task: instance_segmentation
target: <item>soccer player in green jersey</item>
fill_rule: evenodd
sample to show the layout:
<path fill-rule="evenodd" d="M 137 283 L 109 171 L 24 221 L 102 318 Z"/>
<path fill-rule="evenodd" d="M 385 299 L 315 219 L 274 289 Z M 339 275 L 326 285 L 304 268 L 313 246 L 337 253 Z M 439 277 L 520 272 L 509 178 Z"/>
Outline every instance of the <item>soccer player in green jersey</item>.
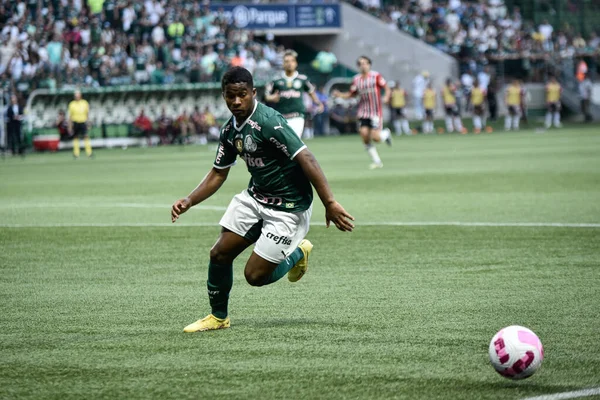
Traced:
<path fill-rule="evenodd" d="M 186 197 L 176 201 L 172 207 L 171 215 L 173 223 L 186 211 L 210 197 L 222 186 L 238 156 L 244 160 L 251 175 L 251 179 L 247 189 L 234 197 L 220 222 L 222 228 L 220 236 L 210 252 L 207 287 L 212 313 L 184 328 L 184 332 L 193 332 L 227 328 L 231 325 L 228 315 L 228 301 L 233 279 L 232 263 L 237 256 L 248 247 L 255 243 L 254 251 L 246 263 L 244 272 L 247 282 L 255 287 L 272 284 L 287 274 L 290 281 L 297 282 L 308 269 L 308 257 L 314 245 L 304 238 L 308 231 L 312 208 L 312 186 L 316 190 L 325 208 L 326 226 L 332 222 L 340 231 L 352 231 L 354 218 L 337 202 L 317 161 L 280 113 L 267 106 L 257 102 L 253 79 L 249 71 L 240 67 L 233 67 L 222 78 L 223 97 L 233 116 L 222 126 L 219 145 L 213 167 L 195 189 Z"/>
<path fill-rule="evenodd" d="M 321 103 L 316 94 L 314 85 L 308 80 L 307 76 L 297 73 L 297 52 L 290 50 L 285 52 L 283 62 L 284 73 L 279 77 L 273 80 L 266 88 L 265 100 L 270 103 L 274 103 L 274 108 L 286 118 L 289 124 L 299 138 L 301 138 L 304 128 L 304 118 L 306 110 L 303 100 L 303 93 L 308 93 L 317 107 L 317 112 L 322 113 L 325 106 Z"/>

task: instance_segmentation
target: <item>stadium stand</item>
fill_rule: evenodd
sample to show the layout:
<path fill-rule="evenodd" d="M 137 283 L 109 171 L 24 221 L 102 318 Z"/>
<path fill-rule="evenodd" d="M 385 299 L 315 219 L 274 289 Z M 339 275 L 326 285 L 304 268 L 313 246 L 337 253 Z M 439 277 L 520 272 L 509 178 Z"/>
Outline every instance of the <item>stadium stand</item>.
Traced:
<path fill-rule="evenodd" d="M 596 30 L 600 21 L 600 2 L 556 1 L 547 0 L 538 2 L 493 0 L 480 1 L 466 0 L 439 1 L 435 0 L 398 0 L 394 1 L 364 0 L 351 0 L 351 4 L 380 18 L 389 25 L 390 29 L 402 31 L 456 57 L 460 61 L 461 72 L 468 71 L 475 73 L 488 64 L 495 66 L 499 73 L 531 81 L 543 81 L 549 71 L 562 61 L 584 58 L 590 67 L 592 79 L 596 78 L 600 64 L 600 38 Z"/>
<path fill-rule="evenodd" d="M 91 105 L 92 137 L 126 136 L 130 133 L 129 126 L 143 105 L 149 119 L 156 121 L 163 107 L 174 120 L 184 111 L 191 113 L 195 106 L 208 109 L 219 121 L 228 114 L 218 99 L 218 83 L 223 73 L 232 65 L 242 65 L 253 72 L 258 82 L 266 82 L 280 69 L 285 46 L 300 49 L 301 71 L 320 84 L 333 77 L 350 76 L 355 56 L 371 50 L 378 69 L 391 79 L 401 79 L 406 85 L 428 65 L 436 86 L 449 75 L 479 74 L 487 67 L 492 67 L 495 76 L 500 78 L 517 77 L 528 82 L 543 82 L 551 71 L 559 76 L 566 90 L 563 99 L 573 109 L 579 108 L 578 81 L 575 74 L 579 63 L 585 61 L 592 79 L 596 78 L 600 64 L 600 38 L 595 30 L 600 20 L 599 1 L 542 0 L 535 3 L 515 0 L 350 0 L 346 2 L 377 17 L 380 31 L 370 39 L 376 40 L 389 29 L 397 31 L 394 41 L 396 51 L 373 45 L 349 27 L 340 35 L 323 36 L 323 40 L 314 40 L 314 36 L 277 36 L 235 28 L 222 10 L 210 12 L 208 1 L 198 2 L 147 0 L 136 2 L 128 0 L 36 0 L 30 1 L 2 1 L 0 8 L 0 90 L 7 99 L 8 93 L 21 93 L 22 103 L 27 97 L 27 127 L 35 133 L 47 133 L 53 126 L 58 110 L 65 108 L 75 88 L 81 88 Z M 330 75 L 319 74 L 310 65 L 318 51 L 330 48 L 337 54 L 340 63 Z M 362 16 L 346 12 L 346 20 L 370 22 Z M 398 50 L 407 46 L 411 48 L 410 54 Z M 328 1 L 310 1 L 321 5 Z"/>

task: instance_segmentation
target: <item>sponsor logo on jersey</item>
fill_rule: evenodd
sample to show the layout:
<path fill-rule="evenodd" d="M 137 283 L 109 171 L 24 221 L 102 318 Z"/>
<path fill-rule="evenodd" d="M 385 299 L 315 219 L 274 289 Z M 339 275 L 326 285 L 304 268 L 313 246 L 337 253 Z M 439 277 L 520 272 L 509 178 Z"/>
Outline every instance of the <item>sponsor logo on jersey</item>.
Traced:
<path fill-rule="evenodd" d="M 257 122 L 252 120 L 248 120 L 247 123 L 254 129 L 258 131 L 261 131 L 261 128 Z"/>
<path fill-rule="evenodd" d="M 223 157 L 225 153 L 223 144 L 220 144 L 218 149 L 217 156 L 215 161 L 216 162 L 214 163 L 218 165 L 221 161 L 222 156 Z"/>
<path fill-rule="evenodd" d="M 272 233 L 268 232 L 266 235 L 267 238 L 272 240 L 274 241 L 276 245 L 282 244 L 286 246 L 287 246 L 291 245 L 291 241 L 292 242 L 290 238 L 286 236 L 278 236 Z"/>
<path fill-rule="evenodd" d="M 257 158 L 251 157 L 246 154 L 245 153 L 242 157 L 246 163 L 248 167 L 264 167 L 265 165 L 263 159 L 259 157 Z"/>
<path fill-rule="evenodd" d="M 249 135 L 245 137 L 244 142 L 244 149 L 249 152 L 252 153 L 256 151 L 257 149 L 257 144 L 253 139 L 251 135 Z"/>
<path fill-rule="evenodd" d="M 279 93 L 281 98 L 291 99 L 292 98 L 301 98 L 302 94 L 301 92 L 294 90 L 286 90 L 284 91 L 280 91 L 280 93 Z"/>
<path fill-rule="evenodd" d="M 286 145 L 280 142 L 276 139 L 273 137 L 272 136 L 269 140 L 288 157 L 290 157 L 291 156 L 288 150 Z"/>

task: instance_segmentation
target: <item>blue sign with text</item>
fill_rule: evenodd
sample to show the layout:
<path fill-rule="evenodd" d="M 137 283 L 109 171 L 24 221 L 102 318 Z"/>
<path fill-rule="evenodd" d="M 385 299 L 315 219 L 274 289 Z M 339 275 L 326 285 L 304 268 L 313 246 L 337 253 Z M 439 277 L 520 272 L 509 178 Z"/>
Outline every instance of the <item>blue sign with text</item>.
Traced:
<path fill-rule="evenodd" d="M 306 28 L 337 28 L 341 27 L 340 5 L 336 3 L 326 4 L 292 4 L 288 5 L 280 4 L 239 4 L 235 5 L 225 4 L 213 4 L 209 5 L 212 12 L 223 12 L 225 16 L 239 28 L 253 30 L 260 30 Z"/>

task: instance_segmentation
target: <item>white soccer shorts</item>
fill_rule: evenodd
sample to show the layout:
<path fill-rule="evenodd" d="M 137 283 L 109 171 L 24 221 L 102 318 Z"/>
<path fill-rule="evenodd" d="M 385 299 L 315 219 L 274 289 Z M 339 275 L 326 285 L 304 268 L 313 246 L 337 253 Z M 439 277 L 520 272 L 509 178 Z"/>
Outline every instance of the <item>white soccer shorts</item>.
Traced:
<path fill-rule="evenodd" d="M 303 130 L 304 132 L 305 119 L 301 117 L 295 117 L 287 119 L 288 124 L 293 130 L 299 138 L 302 138 Z"/>
<path fill-rule="evenodd" d="M 233 198 L 220 222 L 221 226 L 252 242 L 256 242 L 254 252 L 262 258 L 272 263 L 279 264 L 295 250 L 308 232 L 312 210 L 312 206 L 307 210 L 295 213 L 280 211 L 265 207 L 253 198 L 246 189 L 245 190 Z"/>

